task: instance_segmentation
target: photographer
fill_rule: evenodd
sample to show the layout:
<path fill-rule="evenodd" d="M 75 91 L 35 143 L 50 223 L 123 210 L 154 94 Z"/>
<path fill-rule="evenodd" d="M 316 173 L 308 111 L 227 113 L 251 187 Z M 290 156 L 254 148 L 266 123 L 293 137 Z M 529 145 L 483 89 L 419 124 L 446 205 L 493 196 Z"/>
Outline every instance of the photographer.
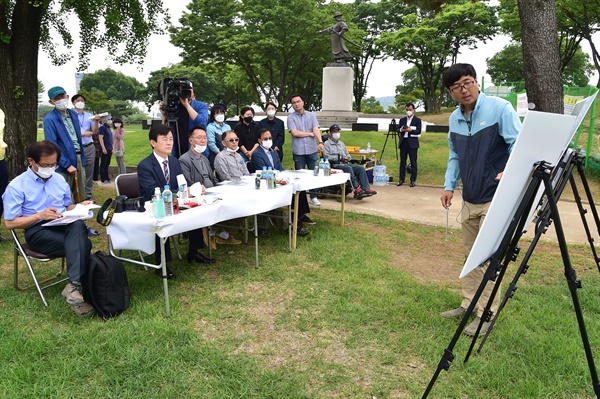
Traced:
<path fill-rule="evenodd" d="M 338 169 L 350 174 L 351 180 L 354 189 L 354 198 L 360 200 L 366 197 L 377 194 L 375 190 L 371 190 L 365 168 L 359 165 L 349 164 L 351 158 L 344 143 L 340 141 L 340 128 L 336 123 L 330 127 L 330 136 L 329 140 L 325 141 L 324 146 L 323 156 L 329 160 L 333 168 Z"/>
<path fill-rule="evenodd" d="M 177 158 L 189 150 L 187 135 L 190 129 L 197 127 L 206 129 L 208 118 L 208 106 L 203 102 L 196 100 L 195 97 L 192 83 L 186 78 L 174 79 L 166 78 L 161 81 L 159 88 L 159 98 L 163 101 L 160 108 L 162 113 L 162 120 L 163 124 L 171 126 L 175 145 L 173 147 L 173 156 Z"/>

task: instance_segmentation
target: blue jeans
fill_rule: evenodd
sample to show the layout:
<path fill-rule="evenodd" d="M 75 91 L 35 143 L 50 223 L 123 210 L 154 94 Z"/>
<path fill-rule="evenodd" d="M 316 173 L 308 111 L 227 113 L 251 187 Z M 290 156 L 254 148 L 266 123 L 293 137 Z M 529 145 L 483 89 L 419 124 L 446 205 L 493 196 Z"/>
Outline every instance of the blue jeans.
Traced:
<path fill-rule="evenodd" d="M 317 163 L 318 159 L 318 153 L 314 152 L 316 153 L 301 155 L 293 154 L 294 166 L 295 170 L 305 169 L 305 166 L 312 171 Z M 315 190 L 310 190 L 310 195 L 311 199 L 316 198 L 316 194 L 314 194 Z"/>

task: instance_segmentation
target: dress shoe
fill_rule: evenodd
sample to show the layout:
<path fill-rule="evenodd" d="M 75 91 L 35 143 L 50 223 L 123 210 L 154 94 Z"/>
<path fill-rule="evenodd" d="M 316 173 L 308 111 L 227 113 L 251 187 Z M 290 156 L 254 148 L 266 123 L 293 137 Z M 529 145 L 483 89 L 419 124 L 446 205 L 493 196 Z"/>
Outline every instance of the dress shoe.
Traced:
<path fill-rule="evenodd" d="M 166 270 L 166 279 L 171 280 L 176 278 L 175 274 L 167 267 Z M 155 272 L 156 275 L 160 277 L 162 277 L 162 269 L 156 269 Z"/>
<path fill-rule="evenodd" d="M 469 336 L 474 336 L 481 321 L 481 317 L 477 317 L 464 329 L 463 333 Z M 491 322 L 483 322 L 483 323 L 479 332 L 479 335 L 485 335 L 489 329 L 491 324 Z"/>
<path fill-rule="evenodd" d="M 411 181 L 410 183 L 410 187 L 415 187 L 415 185 L 416 185 L 414 181 Z"/>
<path fill-rule="evenodd" d="M 194 261 L 198 263 L 203 263 L 207 264 L 216 262 L 214 258 L 210 258 L 205 256 L 199 252 L 198 252 L 194 254 L 187 253 L 189 254 L 186 254 L 186 259 L 188 263 L 192 263 L 192 261 Z"/>
<path fill-rule="evenodd" d="M 397 186 L 402 186 L 404 184 L 404 180 L 401 180 L 397 182 L 396 185 Z"/>
<path fill-rule="evenodd" d="M 241 241 L 236 239 L 231 235 L 229 235 L 226 239 L 219 236 L 216 237 L 216 243 L 218 244 L 222 244 L 237 245 L 241 244 Z"/>

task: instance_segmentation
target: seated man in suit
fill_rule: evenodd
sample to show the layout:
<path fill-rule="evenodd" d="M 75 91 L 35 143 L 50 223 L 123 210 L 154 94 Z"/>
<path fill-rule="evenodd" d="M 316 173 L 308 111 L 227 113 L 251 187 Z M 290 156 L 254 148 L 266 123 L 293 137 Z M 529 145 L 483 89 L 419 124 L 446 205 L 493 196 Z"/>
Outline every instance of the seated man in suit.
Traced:
<path fill-rule="evenodd" d="M 398 127 L 400 155 L 399 178 L 397 186 L 401 186 L 404 182 L 406 173 L 406 166 L 407 154 L 410 160 L 411 177 L 410 182 L 410 187 L 414 187 L 417 179 L 418 166 L 417 165 L 417 154 L 419 146 L 419 137 L 421 133 L 421 128 L 422 124 L 420 119 L 414 115 L 414 104 L 408 103 L 405 108 L 406 113 L 406 117 L 400 119 Z"/>
<path fill-rule="evenodd" d="M 342 170 L 346 173 L 350 174 L 351 179 L 354 189 L 354 198 L 360 200 L 366 197 L 377 194 L 375 190 L 371 190 L 365 168 L 359 165 L 348 164 L 351 158 L 344 143 L 340 141 L 340 128 L 336 123 L 330 127 L 330 139 L 325 142 L 323 154 L 325 158 L 328 158 L 333 168 Z"/>
<path fill-rule="evenodd" d="M 178 191 L 177 175 L 182 174 L 181 166 L 176 158 L 169 156 L 173 147 L 173 135 L 169 126 L 156 124 L 150 129 L 149 136 L 149 140 L 153 149 L 152 153 L 138 164 L 137 170 L 139 185 L 139 195 L 143 197 L 145 201 L 150 200 L 154 192 L 157 186 L 162 190 L 165 185 L 169 185 L 173 193 Z M 188 232 L 189 242 L 189 247 L 186 259 L 190 263 L 194 260 L 199 263 L 213 263 L 214 259 L 209 258 L 197 251 L 204 246 L 202 229 L 196 229 Z M 157 237 L 156 254 L 155 263 L 159 264 L 161 255 L 159 242 Z M 165 247 L 165 256 L 167 261 L 171 261 L 170 247 L 167 240 Z M 167 268 L 167 275 L 162 278 L 172 279 L 176 276 Z M 156 270 L 157 275 L 161 276 L 161 269 Z"/>
<path fill-rule="evenodd" d="M 83 316 L 93 313 L 93 307 L 83 300 L 81 281 L 88 268 L 88 260 L 92 245 L 88 237 L 86 225 L 80 220 L 65 225 L 43 226 L 44 223 L 61 217 L 64 211 L 73 209 L 76 205 L 72 203 L 70 187 L 63 176 L 55 172 L 61 152 L 58 146 L 50 141 L 44 140 L 30 145 L 28 152 L 28 169 L 10 182 L 3 195 L 5 225 L 9 229 L 24 229 L 26 242 L 32 250 L 54 257 L 66 257 L 67 274 L 69 281 L 61 293 L 76 314 Z M 93 201 L 85 201 L 81 204 L 88 204 Z"/>
<path fill-rule="evenodd" d="M 190 149 L 179 158 L 180 165 L 187 182 L 188 186 L 198 182 L 202 184 L 203 190 L 215 186 L 217 182 L 208 158 L 203 155 L 207 147 L 208 139 L 207 134 L 203 128 L 196 127 L 189 131 L 189 137 Z M 217 244 L 228 244 L 237 245 L 242 242 L 234 238 L 228 231 L 221 228 L 219 235 L 215 238 L 211 235 L 211 244 L 215 250 Z M 237 219 L 225 224 L 230 225 L 235 228 L 235 225 L 240 226 L 241 220 Z"/>
<path fill-rule="evenodd" d="M 272 148 L 273 141 L 271 132 L 267 129 L 264 128 L 259 131 L 259 139 L 258 137 L 259 146 L 254 152 L 251 161 L 253 166 L 257 171 L 262 170 L 264 166 L 270 167 L 274 170 L 284 171 L 284 169 L 278 155 Z M 299 237 L 311 233 L 308 229 L 304 227 L 304 224 L 317 224 L 307 216 L 310 211 L 305 191 L 299 195 L 298 213 L 299 211 L 297 228 Z"/>

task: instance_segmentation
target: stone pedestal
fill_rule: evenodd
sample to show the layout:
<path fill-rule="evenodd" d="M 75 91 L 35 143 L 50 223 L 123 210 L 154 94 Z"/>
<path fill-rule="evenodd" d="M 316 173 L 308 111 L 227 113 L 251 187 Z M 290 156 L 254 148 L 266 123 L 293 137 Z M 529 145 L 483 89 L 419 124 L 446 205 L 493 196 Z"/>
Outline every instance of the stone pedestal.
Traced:
<path fill-rule="evenodd" d="M 327 67 L 323 68 L 322 111 L 352 111 L 353 95 L 353 82 L 354 76 L 352 68 L 347 66 L 333 67 Z"/>

